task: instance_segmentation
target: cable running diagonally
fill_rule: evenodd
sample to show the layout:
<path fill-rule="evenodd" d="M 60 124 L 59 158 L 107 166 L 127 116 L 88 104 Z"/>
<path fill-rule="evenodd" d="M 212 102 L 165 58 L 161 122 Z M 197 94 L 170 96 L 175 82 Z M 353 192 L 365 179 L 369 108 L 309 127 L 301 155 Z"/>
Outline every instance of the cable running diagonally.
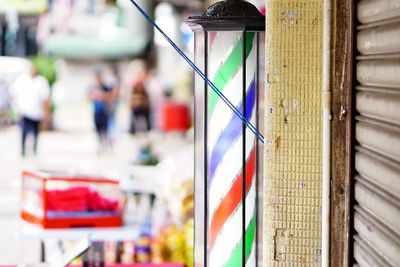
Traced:
<path fill-rule="evenodd" d="M 240 119 L 255 135 L 260 142 L 264 143 L 264 137 L 252 123 L 235 107 L 225 96 L 214 84 L 185 54 L 163 31 L 155 22 L 134 0 L 129 0 L 145 18 L 167 41 L 178 53 L 194 70 L 213 90 L 227 105 Z"/>

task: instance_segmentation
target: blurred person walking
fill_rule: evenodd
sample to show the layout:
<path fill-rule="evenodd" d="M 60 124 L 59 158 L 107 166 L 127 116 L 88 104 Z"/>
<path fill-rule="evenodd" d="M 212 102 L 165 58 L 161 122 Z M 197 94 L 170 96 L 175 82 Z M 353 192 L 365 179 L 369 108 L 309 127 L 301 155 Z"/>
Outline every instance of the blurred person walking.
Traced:
<path fill-rule="evenodd" d="M 104 153 L 110 145 L 109 135 L 108 131 L 109 123 L 109 104 L 111 100 L 112 96 L 112 88 L 106 84 L 103 80 L 101 71 L 97 71 L 95 74 L 95 82 L 94 86 L 90 89 L 89 94 L 89 99 L 92 101 L 93 105 L 94 116 L 93 117 L 97 135 L 98 135 L 99 145 L 98 153 Z"/>
<path fill-rule="evenodd" d="M 5 80 L 0 77 L 0 128 L 9 124 L 9 103 L 9 97 L 8 86 Z"/>
<path fill-rule="evenodd" d="M 112 66 L 111 69 L 112 80 L 109 84 L 109 88 L 111 89 L 110 93 L 110 97 L 108 107 L 108 132 L 111 144 L 112 145 L 116 139 L 118 130 L 117 127 L 117 123 L 116 114 L 119 102 L 120 95 L 121 91 L 121 80 L 117 66 Z"/>
<path fill-rule="evenodd" d="M 37 155 L 38 140 L 40 125 L 49 123 L 50 115 L 50 87 L 48 81 L 42 76 L 37 74 L 36 68 L 31 64 L 29 74 L 22 75 L 17 78 L 11 89 L 11 96 L 17 111 L 21 118 L 20 122 L 21 128 L 21 152 L 22 156 L 26 156 L 26 145 L 27 137 L 31 134 L 33 134 L 33 153 Z"/>
<path fill-rule="evenodd" d="M 131 114 L 131 119 L 129 132 L 132 134 L 135 134 L 141 119 L 144 120 L 146 130 L 151 130 L 150 115 L 150 100 L 145 85 L 146 80 L 147 72 L 136 83 L 132 89 L 130 100 Z"/>

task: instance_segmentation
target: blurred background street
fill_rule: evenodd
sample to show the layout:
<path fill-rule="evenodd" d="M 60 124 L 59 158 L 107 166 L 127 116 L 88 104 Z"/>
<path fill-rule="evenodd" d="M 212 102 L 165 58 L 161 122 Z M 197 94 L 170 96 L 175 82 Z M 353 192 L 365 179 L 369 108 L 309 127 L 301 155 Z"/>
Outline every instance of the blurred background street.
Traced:
<path fill-rule="evenodd" d="M 129 185 L 130 178 L 139 179 L 139 195 L 118 191 L 123 197 L 117 206 L 119 219 L 133 218 L 137 221 L 144 209 L 147 219 L 152 217 L 150 239 L 158 244 L 151 254 L 138 256 L 134 250 L 136 240 L 128 240 L 104 245 L 106 263 L 132 263 L 136 261 L 170 262 L 183 263 L 191 267 L 193 263 L 193 175 L 194 166 L 193 136 L 194 96 L 193 71 L 139 13 L 129 0 L 0 0 L 0 265 L 39 262 L 40 240 L 24 239 L 20 234 L 22 221 L 20 214 L 24 206 L 34 204 L 22 199 L 28 194 L 22 183 L 22 171 L 74 177 L 78 175 L 111 179 Z M 206 7 L 217 1 L 189 0 L 136 0 L 138 4 L 158 23 L 166 34 L 192 59 L 194 51 L 194 34 L 186 23 L 187 17 L 202 14 Z M 151 171 L 146 174 L 133 171 L 139 166 L 148 166 Z M 264 0 L 252 0 L 263 13 L 265 4 Z M 46 245 L 50 252 L 58 246 L 51 242 Z M 32 198 L 44 198 L 41 191 Z M 38 140 L 37 147 L 33 146 L 36 135 Z M 151 202 L 146 194 L 151 191 Z M 26 142 L 21 141 L 26 134 Z M 141 221 L 143 226 L 149 221 Z M 151 184 L 146 179 L 154 180 Z M 107 199 L 101 195 L 100 200 Z"/>

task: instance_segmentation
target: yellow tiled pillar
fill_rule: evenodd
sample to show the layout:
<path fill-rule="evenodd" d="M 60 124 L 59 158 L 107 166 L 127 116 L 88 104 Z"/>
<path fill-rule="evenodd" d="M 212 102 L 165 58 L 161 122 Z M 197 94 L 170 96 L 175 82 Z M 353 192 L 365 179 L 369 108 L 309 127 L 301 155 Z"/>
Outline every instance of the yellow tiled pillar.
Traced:
<path fill-rule="evenodd" d="M 266 18 L 266 76 L 267 80 L 266 91 L 265 150 L 264 200 L 264 266 L 321 266 L 321 239 L 322 133 L 322 48 L 323 0 L 266 0 L 267 13 Z"/>

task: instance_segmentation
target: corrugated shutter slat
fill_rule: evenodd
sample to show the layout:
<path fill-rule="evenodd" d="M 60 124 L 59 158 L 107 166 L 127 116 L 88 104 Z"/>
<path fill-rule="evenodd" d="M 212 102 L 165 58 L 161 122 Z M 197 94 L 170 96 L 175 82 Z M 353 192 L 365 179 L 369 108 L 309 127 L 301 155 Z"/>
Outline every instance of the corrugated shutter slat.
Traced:
<path fill-rule="evenodd" d="M 354 227 L 360 237 L 366 241 L 375 251 L 379 255 L 393 266 L 400 266 L 400 257 L 398 257 L 398 252 L 400 249 L 400 245 L 386 232 L 384 228 L 380 226 L 378 221 L 370 214 L 361 208 L 355 212 L 354 217 Z"/>
<path fill-rule="evenodd" d="M 357 9 L 357 13 L 358 19 L 360 23 L 365 24 L 371 23 L 388 19 L 395 17 L 397 17 L 400 12 L 400 1 L 396 0 L 377 0 L 373 1 L 367 0 L 362 0 L 364 1 L 359 1 Z"/>
<path fill-rule="evenodd" d="M 378 27 L 364 30 L 360 31 L 357 35 L 357 48 L 359 52 L 365 55 L 376 54 L 380 54 L 393 53 L 400 52 L 400 23 L 395 23 L 393 24 L 385 25 Z"/>
<path fill-rule="evenodd" d="M 363 239 L 360 236 L 356 235 L 355 238 L 356 242 L 354 246 L 354 258 L 358 261 L 358 265 L 353 265 L 355 266 L 368 267 L 382 267 L 390 265 L 383 257 L 384 256 L 376 254 L 375 250 Z"/>
<path fill-rule="evenodd" d="M 368 121 L 359 121 L 356 125 L 356 139 L 361 145 L 394 159 L 400 162 L 400 128 L 394 127 L 387 125 L 382 124 Z"/>
<path fill-rule="evenodd" d="M 359 91 L 356 96 L 356 107 L 358 112 L 362 115 L 368 117 L 373 118 L 384 121 L 394 124 L 400 123 L 400 94 L 392 94 L 385 92 L 367 92 Z"/>
<path fill-rule="evenodd" d="M 356 77 L 359 84 L 356 88 L 356 110 L 355 135 L 356 141 L 354 189 L 355 204 L 354 211 L 354 237 L 353 254 L 357 266 L 400 266 L 400 0 L 363 0 L 358 2 L 357 9 L 358 22 L 357 45 L 358 53 L 356 67 Z"/>
<path fill-rule="evenodd" d="M 375 215 L 380 222 L 398 235 L 400 234 L 400 226 L 397 224 L 400 220 L 400 215 L 399 211 L 400 207 L 399 203 L 399 199 L 395 199 L 386 195 L 379 187 L 373 187 L 365 180 L 361 176 L 357 176 L 356 179 L 358 181 L 355 186 L 355 197 L 360 205 Z"/>
<path fill-rule="evenodd" d="M 366 149 L 359 148 L 355 156 L 355 167 L 357 172 L 366 179 L 378 186 L 390 194 L 400 196 L 400 184 L 399 180 L 400 174 L 400 168 L 399 164 L 370 151 Z"/>
<path fill-rule="evenodd" d="M 360 84 L 368 86 L 372 86 L 400 89 L 400 60 L 372 60 L 370 61 L 362 61 L 358 62 L 356 67 L 357 75 L 357 79 Z"/>

